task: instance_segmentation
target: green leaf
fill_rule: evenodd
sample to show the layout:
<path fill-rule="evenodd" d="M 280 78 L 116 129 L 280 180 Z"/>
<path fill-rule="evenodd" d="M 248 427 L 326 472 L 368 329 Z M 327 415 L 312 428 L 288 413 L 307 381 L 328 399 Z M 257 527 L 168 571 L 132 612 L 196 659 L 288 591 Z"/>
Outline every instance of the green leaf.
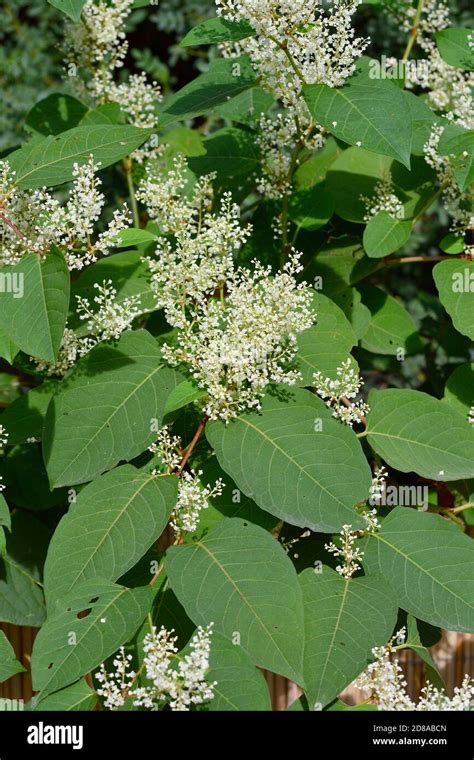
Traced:
<path fill-rule="evenodd" d="M 208 707 L 209 711 L 271 711 L 271 705 L 268 687 L 263 675 L 254 665 L 248 654 L 238 645 L 234 644 L 218 633 L 212 635 L 210 658 L 210 667 L 206 675 L 206 680 L 211 683 L 217 681 L 217 684 L 214 688 L 214 697 L 210 702 Z"/>
<path fill-rule="evenodd" d="M 444 131 L 439 143 L 439 150 L 440 154 L 449 157 L 455 178 L 461 190 L 465 190 L 468 186 L 474 182 L 474 130 L 464 131 L 457 133 L 456 125 L 449 125 Z"/>
<path fill-rule="evenodd" d="M 202 398 L 206 395 L 205 391 L 197 386 L 193 380 L 185 379 L 172 390 L 168 397 L 164 413 L 165 416 L 184 407 L 193 402 Z"/>
<path fill-rule="evenodd" d="M 217 632 L 222 633 L 227 639 L 240 641 L 240 646 L 251 658 L 254 664 L 280 674 L 302 685 L 303 625 L 303 611 L 302 596 L 294 567 L 282 548 L 273 537 L 261 528 L 236 518 L 222 520 L 202 541 L 192 544 L 171 547 L 167 552 L 166 569 L 173 591 L 195 624 L 206 625 L 213 620 Z"/>
<path fill-rule="evenodd" d="M 209 19 L 190 30 L 179 44 L 180 47 L 189 47 L 202 45 L 215 44 L 222 42 L 237 41 L 251 37 L 255 35 L 255 31 L 247 20 L 243 19 L 239 21 L 229 21 L 224 18 L 219 17 Z"/>
<path fill-rule="evenodd" d="M 6 491 L 9 501 L 14 505 L 34 511 L 46 510 L 52 507 L 65 502 L 66 498 L 66 493 L 64 489 L 59 489 L 51 492 L 41 453 L 38 447 L 30 444 L 10 446 L 5 460 L 4 476 Z M 28 478 L 25 478 L 25 473 L 28 473 Z"/>
<path fill-rule="evenodd" d="M 421 97 L 414 95 L 411 91 L 404 90 L 403 93 L 411 113 L 413 133 L 412 154 L 416 156 L 424 156 L 424 146 L 428 141 L 434 125 L 440 121 L 440 120 Z"/>
<path fill-rule="evenodd" d="M 189 168 L 198 175 L 208 174 L 216 171 L 218 182 L 224 178 L 243 175 L 254 175 L 260 169 L 260 152 L 253 134 L 235 127 L 227 127 L 216 131 L 202 142 L 207 154 L 198 157 L 190 158 L 188 162 Z"/>
<path fill-rule="evenodd" d="M 215 455 L 211 455 L 200 467 L 203 473 L 200 479 L 202 483 L 211 485 L 221 478 L 223 483 L 223 491 L 221 495 L 212 497 L 208 500 L 208 507 L 201 512 L 197 530 L 191 536 L 191 541 L 199 539 L 225 517 L 237 517 L 262 527 L 267 530 L 275 529 L 279 519 L 260 509 L 254 501 L 246 496 L 237 488 L 235 483 L 232 479 L 220 466 Z"/>
<path fill-rule="evenodd" d="M 405 221 L 393 217 L 385 211 L 381 211 L 370 219 L 364 231 L 363 241 L 364 249 L 367 254 L 370 258 L 381 258 L 401 249 L 410 238 L 412 229 L 412 222 L 409 220 Z"/>
<path fill-rule="evenodd" d="M 350 286 L 367 277 L 377 268 L 377 262 L 368 258 L 362 250 L 362 241 L 352 236 L 343 236 L 331 244 L 324 246 L 313 260 L 305 276 L 308 281 L 314 281 L 314 286 L 317 290 L 322 284 L 322 292 L 331 298 L 337 297 Z"/>
<path fill-rule="evenodd" d="M 25 672 L 26 669 L 17 660 L 13 649 L 4 632 L 0 629 L 0 683 L 7 680 L 18 673 Z"/>
<path fill-rule="evenodd" d="M 66 322 L 69 304 L 69 274 L 64 257 L 58 250 L 46 255 L 43 262 L 34 254 L 25 255 L 17 265 L 1 268 L 2 275 L 13 283 L 14 288 L 2 294 L 0 301 L 0 321 L 10 340 L 26 353 L 48 361 L 54 361 L 60 346 Z"/>
<path fill-rule="evenodd" d="M 95 692 L 87 683 L 83 678 L 75 683 L 44 698 L 38 701 L 32 709 L 35 710 L 49 712 L 80 711 L 92 711 L 97 703 L 98 698 Z"/>
<path fill-rule="evenodd" d="M 45 617 L 45 607 L 41 581 L 43 564 L 50 533 L 33 515 L 17 510 L 12 516 L 12 534 L 7 536 L 7 554 L 0 558 L 0 621 L 22 626 L 41 626 Z"/>
<path fill-rule="evenodd" d="M 418 627 L 418 621 L 412 615 L 407 615 L 407 629 L 406 646 L 417 654 L 424 661 L 426 678 L 435 688 L 446 690 L 446 685 L 428 649 L 422 643 Z"/>
<path fill-rule="evenodd" d="M 380 391 L 372 390 L 369 395 L 369 404 L 371 408 L 367 421 L 368 441 L 375 451 L 392 467 L 402 472 L 415 472 L 423 477 L 440 481 L 452 481 L 460 479 L 474 477 L 474 429 L 460 413 L 446 403 L 419 391 L 390 389 Z"/>
<path fill-rule="evenodd" d="M 364 565 L 368 573 L 381 573 L 387 580 L 400 607 L 420 619 L 451 631 L 473 632 L 474 628 L 474 602 L 472 592 L 474 580 L 474 545 L 471 539 L 460 531 L 453 523 L 436 514 L 420 512 L 405 507 L 397 507 L 384 519 L 381 529 L 368 538 L 365 548 Z"/>
<path fill-rule="evenodd" d="M 201 115 L 256 84 L 257 80 L 254 72 L 247 57 L 243 56 L 237 59 L 217 59 L 213 61 L 208 70 L 186 85 L 168 99 L 160 113 L 160 122 L 161 126 L 190 117 Z"/>
<path fill-rule="evenodd" d="M 303 87 L 303 95 L 310 110 L 315 119 L 338 138 L 351 145 L 357 145 L 370 151 L 389 156 L 396 159 L 409 168 L 412 139 L 411 112 L 403 93 L 394 83 L 388 80 L 371 78 L 365 59 L 364 64 L 341 88 L 335 88 L 322 84 L 307 85 Z"/>
<path fill-rule="evenodd" d="M 11 528 L 11 517 L 9 507 L 2 494 L 0 492 L 0 527 L 6 527 L 10 532 Z"/>
<path fill-rule="evenodd" d="M 136 564 L 162 533 L 176 504 L 178 480 L 175 476 L 157 477 L 145 472 L 138 471 L 130 465 L 124 465 L 96 479 L 81 490 L 69 511 L 62 519 L 56 529 L 49 548 L 44 573 L 44 581 L 46 600 L 49 608 L 59 598 L 69 593 L 78 583 L 98 577 L 108 580 L 115 581 Z"/>
<path fill-rule="evenodd" d="M 45 695 L 69 685 L 96 668 L 132 636 L 149 610 L 152 600 L 153 590 L 150 586 L 133 589 L 129 589 L 101 579 L 79 583 L 70 594 L 60 600 L 38 634 L 33 647 L 32 664 L 33 688 Z"/>
<path fill-rule="evenodd" d="M 365 669 L 371 660 L 371 651 L 373 647 L 384 645 L 391 635 L 397 619 L 398 608 L 392 596 L 390 588 L 382 576 L 363 577 L 346 580 L 330 568 L 324 566 L 321 573 L 316 574 L 313 569 L 306 570 L 299 576 L 303 594 L 305 613 L 305 640 L 304 675 L 308 700 L 311 706 L 319 704 L 319 710 L 331 701 Z"/>
<path fill-rule="evenodd" d="M 102 169 L 115 163 L 132 152 L 150 137 L 151 131 L 127 125 L 96 125 L 94 126 L 79 126 L 57 135 L 51 135 L 40 140 L 29 143 L 10 154 L 8 158 L 11 169 L 17 173 L 15 179 L 18 187 L 24 189 L 55 186 L 73 179 L 73 168 L 75 163 L 86 163 L 92 153 L 95 163 Z"/>
<path fill-rule="evenodd" d="M 368 329 L 372 318 L 369 310 L 362 302 L 361 296 L 358 290 L 354 287 L 349 287 L 333 296 L 335 303 L 339 305 L 343 310 L 347 318 L 350 322 L 352 326 L 357 339 L 363 338 Z"/>
<path fill-rule="evenodd" d="M 40 440 L 47 408 L 57 385 L 56 381 L 47 380 L 38 387 L 31 390 L 14 401 L 2 414 L 2 423 L 8 431 L 9 437 L 9 444 L 14 445 L 25 442 L 30 438 Z"/>
<path fill-rule="evenodd" d="M 261 87 L 255 86 L 232 97 L 230 100 L 220 104 L 216 107 L 215 112 L 222 117 L 234 121 L 251 126 L 257 126 L 261 117 L 267 113 L 273 104 L 274 100 L 271 94 Z"/>
<path fill-rule="evenodd" d="M 312 186 L 307 189 L 303 189 L 293 193 L 290 197 L 289 204 L 289 217 L 298 227 L 311 231 L 318 229 L 326 224 L 333 215 L 335 208 L 335 203 L 331 194 L 323 183 Z"/>
<path fill-rule="evenodd" d="M 10 339 L 0 325 L 0 357 L 6 360 L 10 364 L 12 364 L 16 356 L 19 352 L 19 350 Z"/>
<path fill-rule="evenodd" d="M 315 291 L 313 297 L 313 310 L 316 315 L 316 324 L 303 332 L 298 337 L 297 366 L 302 376 L 301 385 L 308 386 L 313 385 L 313 376 L 316 371 L 321 371 L 325 376 L 336 377 L 336 369 L 346 360 L 357 340 L 353 329 L 343 311 L 331 300 L 325 296 Z"/>
<path fill-rule="evenodd" d="M 156 241 L 159 237 L 145 229 L 129 228 L 120 231 L 117 236 L 115 243 L 115 247 L 122 248 L 139 245 Z"/>
<path fill-rule="evenodd" d="M 417 353 L 422 350 L 423 346 L 418 335 L 417 328 L 411 316 L 401 302 L 391 296 L 375 286 L 370 285 L 358 286 L 363 303 L 369 310 L 371 314 L 371 321 L 369 327 L 362 337 L 361 346 L 365 349 L 372 352 L 387 355 L 397 355 L 402 351 L 409 354 Z"/>
<path fill-rule="evenodd" d="M 468 28 L 458 28 L 448 28 L 435 33 L 436 43 L 440 54 L 444 61 L 451 66 L 467 70 L 474 70 L 474 53 L 468 39 L 472 38 L 473 30 Z"/>
<path fill-rule="evenodd" d="M 126 115 L 121 109 L 119 103 L 106 103 L 88 111 L 82 118 L 79 126 L 111 125 L 123 125 L 126 121 Z"/>
<path fill-rule="evenodd" d="M 89 109 L 77 99 L 66 94 L 58 93 L 53 93 L 36 104 L 27 115 L 25 124 L 39 134 L 46 135 L 56 135 L 76 127 Z"/>
<path fill-rule="evenodd" d="M 328 169 L 336 159 L 340 155 L 342 151 L 337 141 L 332 136 L 328 136 L 323 147 L 312 153 L 304 160 L 299 165 L 294 174 L 294 187 L 298 190 L 307 189 L 322 182 L 326 179 Z"/>
<path fill-rule="evenodd" d="M 465 248 L 465 243 L 463 238 L 459 236 L 454 233 L 449 233 L 444 237 L 439 244 L 440 249 L 444 252 L 450 254 L 456 255 L 464 252 Z"/>
<path fill-rule="evenodd" d="M 121 460 L 128 461 L 144 451 L 154 440 L 160 425 L 169 393 L 182 379 L 178 373 L 165 367 L 158 345 L 148 332 L 140 330 L 135 332 L 125 332 L 115 345 L 99 344 L 79 361 L 57 394 L 51 400 L 46 417 L 44 435 L 44 455 L 50 481 L 55 487 L 86 482 L 115 466 Z"/>
<path fill-rule="evenodd" d="M 441 302 L 450 316 L 456 330 L 474 340 L 474 312 L 473 305 L 474 283 L 474 261 L 463 260 L 442 261 L 434 267 L 433 275 Z"/>
<path fill-rule="evenodd" d="M 471 409 L 474 405 L 474 363 L 466 363 L 456 368 L 449 377 L 445 387 L 444 396 L 444 400 L 455 408 L 467 418 Z"/>
<path fill-rule="evenodd" d="M 207 425 L 206 434 L 222 468 L 234 479 L 239 489 L 257 503 L 261 508 L 294 525 L 322 532 L 338 531 L 345 522 L 356 527 L 363 527 L 364 520 L 354 511 L 353 506 L 367 499 L 370 482 L 370 471 L 358 440 L 353 431 L 332 417 L 331 412 L 321 400 L 306 390 L 289 391 L 285 389 L 286 399 L 268 395 L 263 400 L 261 413 L 245 414 L 227 424 L 215 421 Z"/>
<path fill-rule="evenodd" d="M 51 5 L 57 8 L 74 21 L 79 22 L 82 10 L 87 0 L 47 0 Z"/>
<path fill-rule="evenodd" d="M 405 219 L 410 219 L 422 211 L 430 201 L 436 191 L 435 183 L 436 179 L 434 172 L 426 163 L 423 157 L 412 156 L 412 170 L 409 171 L 397 161 L 392 161 L 389 157 L 375 154 L 361 148 L 349 148 L 340 155 L 328 169 L 326 184 L 336 202 L 336 213 L 344 220 L 365 224 L 368 203 L 365 198 L 376 201 L 378 194 L 377 183 L 391 175 L 393 191 L 403 204 Z"/>

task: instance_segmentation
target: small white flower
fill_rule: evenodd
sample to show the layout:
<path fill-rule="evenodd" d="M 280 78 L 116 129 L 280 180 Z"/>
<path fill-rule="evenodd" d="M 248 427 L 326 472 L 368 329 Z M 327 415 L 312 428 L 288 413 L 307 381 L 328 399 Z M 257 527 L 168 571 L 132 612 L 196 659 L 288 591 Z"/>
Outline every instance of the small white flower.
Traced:
<path fill-rule="evenodd" d="M 351 365 L 350 357 L 336 370 L 337 380 L 326 377 L 319 371 L 314 374 L 313 381 L 317 394 L 326 401 L 326 405 L 333 410 L 333 416 L 352 427 L 354 423 L 362 422 L 369 409 L 368 405 L 361 401 L 349 401 L 357 396 L 363 383 L 363 379 L 359 377 Z"/>

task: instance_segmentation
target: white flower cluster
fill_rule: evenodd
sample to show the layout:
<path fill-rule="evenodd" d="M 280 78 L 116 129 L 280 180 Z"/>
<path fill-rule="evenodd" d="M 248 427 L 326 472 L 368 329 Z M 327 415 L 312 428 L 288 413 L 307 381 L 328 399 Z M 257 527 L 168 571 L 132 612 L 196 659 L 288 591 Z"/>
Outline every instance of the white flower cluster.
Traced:
<path fill-rule="evenodd" d="M 388 476 L 388 472 L 384 466 L 376 469 L 373 477 L 369 495 L 369 504 L 375 506 L 379 505 L 382 500 L 386 487 L 386 481 Z"/>
<path fill-rule="evenodd" d="M 364 552 L 354 545 L 357 539 L 361 537 L 362 531 L 353 531 L 352 526 L 348 524 L 343 525 L 338 539 L 339 543 L 331 542 L 325 544 L 324 548 L 335 557 L 342 560 L 342 563 L 336 567 L 336 571 L 347 580 L 351 579 L 355 572 L 361 569 L 361 562 L 364 556 Z M 380 524 L 377 518 L 377 513 L 375 509 L 362 514 L 367 523 L 367 527 L 363 533 L 372 533 L 380 528 Z"/>
<path fill-rule="evenodd" d="M 473 126 L 473 107 L 472 90 L 474 83 L 474 74 L 449 65 L 442 59 L 432 35 L 451 26 L 449 6 L 442 0 L 425 0 L 416 33 L 417 43 L 426 56 L 424 65 L 406 66 L 406 83 L 408 87 L 420 86 L 428 91 L 427 96 L 429 104 L 436 110 L 441 112 L 449 119 L 469 129 Z M 410 0 L 405 0 L 397 10 L 402 15 L 404 28 L 407 32 L 411 30 L 416 10 Z"/>
<path fill-rule="evenodd" d="M 93 241 L 94 223 L 98 221 L 105 203 L 105 198 L 99 189 L 101 182 L 95 173 L 99 167 L 90 155 L 89 161 L 83 165 L 75 164 L 73 168 L 74 183 L 64 206 L 44 189 L 31 191 L 18 190 L 15 186 L 15 173 L 10 171 L 9 162 L 0 162 L 0 206 L 3 222 L 0 227 L 1 265 L 17 263 L 24 254 L 33 252 L 44 256 L 53 244 L 63 248 L 69 270 L 79 269 L 108 254 L 113 246 L 118 232 L 130 225 L 131 217 L 126 205 L 116 211 L 106 230 Z"/>
<path fill-rule="evenodd" d="M 209 499 L 222 494 L 224 485 L 221 478 L 217 479 L 213 487 L 208 484 L 204 486 L 199 478 L 204 474 L 202 470 L 195 471 L 191 469 L 180 473 L 178 488 L 178 495 L 176 505 L 172 513 L 170 523 L 177 537 L 181 536 L 183 532 L 193 532 L 197 529 L 201 512 L 209 506 Z M 177 470 L 181 462 L 184 452 L 182 441 L 179 436 L 172 436 L 166 425 L 157 434 L 157 441 L 150 446 L 149 450 L 160 457 L 162 466 L 152 471 L 157 475 L 163 472 L 171 473 Z"/>
<path fill-rule="evenodd" d="M 136 197 L 146 205 L 149 216 L 158 225 L 162 232 L 166 234 L 183 232 L 188 237 L 202 231 L 201 226 L 202 219 L 208 227 L 214 220 L 208 214 L 212 208 L 213 194 L 212 183 L 216 175 L 211 174 L 204 176 L 197 181 L 194 187 L 190 186 L 190 175 L 187 171 L 186 158 L 182 155 L 178 155 L 174 160 L 172 168 L 165 174 L 155 165 L 147 165 L 147 177 L 141 182 Z M 237 231 L 239 209 L 236 205 L 229 208 L 233 218 L 232 229 Z M 207 236 L 211 236 L 213 231 L 208 231 Z M 240 242 L 245 242 L 243 237 Z"/>
<path fill-rule="evenodd" d="M 180 436 L 171 436 L 167 426 L 163 426 L 157 435 L 157 440 L 149 447 L 149 451 L 159 456 L 165 471 L 170 473 L 177 469 L 182 458 L 182 442 Z"/>
<path fill-rule="evenodd" d="M 468 422 L 472 425 L 474 425 L 474 406 L 471 406 L 468 416 Z"/>
<path fill-rule="evenodd" d="M 462 236 L 471 230 L 474 225 L 474 214 L 469 190 L 463 193 L 460 189 L 453 172 L 449 157 L 441 155 L 438 149 L 440 141 L 444 131 L 444 126 L 434 124 L 428 141 L 424 147 L 424 152 L 426 163 L 436 171 L 439 183 L 443 190 L 443 199 L 445 207 L 452 219 L 451 230 Z"/>
<path fill-rule="evenodd" d="M 88 320 L 87 328 L 92 335 L 85 337 L 80 337 L 70 328 L 65 329 L 56 361 L 52 362 L 33 358 L 36 364 L 37 370 L 49 376 L 63 376 L 80 358 L 86 354 L 101 341 L 119 338 L 120 334 L 129 328 L 134 320 L 141 312 L 139 308 L 140 298 L 136 295 L 117 302 L 117 292 L 109 279 L 101 284 L 95 282 L 94 286 L 98 291 L 98 295 L 93 299 L 99 308 L 95 312 L 87 299 L 76 295 L 78 303 L 77 312 L 80 320 Z"/>
<path fill-rule="evenodd" d="M 0 449 L 4 449 L 8 442 L 8 433 L 4 426 L 0 424 Z M 3 479 L 0 474 L 0 494 L 5 490 L 5 486 L 3 483 Z"/>
<path fill-rule="evenodd" d="M 279 113 L 274 119 L 262 116 L 259 122 L 259 132 L 257 138 L 257 143 L 260 148 L 262 175 L 257 181 L 257 190 L 269 199 L 280 199 L 291 189 L 292 155 L 295 146 L 299 140 L 308 148 L 314 150 L 322 147 L 324 141 L 322 135 L 322 128 L 317 130 L 311 137 L 309 132 L 301 137 L 299 133 L 299 129 L 294 117 L 290 114 Z"/>
<path fill-rule="evenodd" d="M 428 682 L 426 686 L 422 689 L 419 701 L 415 703 L 409 696 L 406 690 L 407 684 L 402 670 L 399 664 L 393 657 L 394 650 L 404 644 L 406 632 L 403 627 L 386 646 L 373 648 L 372 653 L 375 659 L 368 667 L 366 671 L 354 682 L 354 686 L 360 689 L 375 702 L 380 710 L 387 711 L 466 711 L 470 710 L 474 700 L 474 681 L 468 674 L 464 677 L 461 687 L 455 687 L 452 699 L 442 689 L 438 689 Z"/>
<path fill-rule="evenodd" d="M 116 657 L 112 660 L 112 665 L 116 669 L 108 674 L 103 663 L 100 667 L 100 670 L 95 674 L 95 678 L 99 682 L 100 686 L 95 692 L 104 698 L 104 706 L 110 710 L 116 710 L 121 708 L 124 704 L 126 695 L 130 693 L 136 677 L 136 673 L 130 669 L 130 664 L 133 658 L 131 654 L 126 655 L 124 647 L 121 647 Z"/>
<path fill-rule="evenodd" d="M 249 56 L 264 86 L 294 114 L 304 121 L 308 122 L 308 113 L 301 96 L 302 84 L 323 83 L 333 87 L 341 86 L 355 70 L 355 63 L 367 46 L 368 40 L 356 37 L 352 25 L 352 18 L 361 0 L 336 0 L 324 4 L 318 0 L 311 2 L 304 0 L 216 0 L 218 15 L 232 21 L 249 20 L 257 35 L 241 41 L 232 47 L 226 45 L 225 52 L 229 55 L 245 53 Z"/>
<path fill-rule="evenodd" d="M 99 336 L 99 340 L 118 338 L 125 330 L 129 329 L 134 319 L 141 313 L 139 308 L 141 301 L 139 296 L 128 297 L 119 302 L 117 300 L 117 290 L 113 287 L 112 280 L 104 280 L 102 284 L 94 283 L 94 288 L 98 290 L 98 295 L 94 297 L 94 302 L 100 307 L 94 312 L 87 298 L 76 296 L 78 304 L 77 309 L 78 316 L 82 320 L 88 320 L 87 327 L 90 333 Z"/>
<path fill-rule="evenodd" d="M 365 203 L 366 207 L 366 213 L 363 221 L 368 222 L 381 211 L 385 211 L 394 219 L 404 219 L 404 211 L 403 204 L 393 190 L 392 178 L 390 173 L 376 183 L 372 197 L 361 196 L 361 201 Z"/>
<path fill-rule="evenodd" d="M 104 706 L 112 711 L 123 706 L 127 697 L 131 697 L 135 706 L 154 711 L 168 707 L 173 711 L 188 711 L 194 706 L 204 704 L 212 700 L 217 682 L 206 682 L 206 674 L 209 669 L 209 660 L 211 648 L 212 622 L 206 628 L 198 627 L 189 644 L 190 650 L 185 656 L 177 655 L 178 649 L 176 645 L 177 637 L 172 635 L 174 631 L 169 632 L 162 626 L 158 632 L 154 626 L 152 632 L 146 635 L 143 642 L 144 660 L 144 668 L 149 684 L 132 689 L 133 684 L 138 674 L 130 670 L 131 655 L 125 655 L 123 647 L 113 663 L 116 669 L 114 673 L 107 673 L 103 664 L 95 677 L 101 685 L 97 692 L 101 696 L 105 697 Z"/>
<path fill-rule="evenodd" d="M 351 359 L 349 358 L 336 370 L 337 380 L 326 377 L 319 371 L 314 374 L 313 383 L 317 394 L 326 400 L 326 405 L 333 410 L 333 416 L 352 427 L 354 423 L 363 422 L 365 416 L 370 409 L 366 403 L 360 400 L 353 402 L 349 401 L 357 396 L 364 381 L 351 366 Z"/>
<path fill-rule="evenodd" d="M 229 420 L 239 412 L 258 407 L 268 384 L 277 383 L 295 384 L 299 376 L 290 366 L 296 354 L 296 335 L 313 324 L 314 316 L 311 312 L 311 296 L 304 284 L 297 284 L 296 276 L 301 270 L 298 257 L 294 254 L 281 271 L 273 277 L 270 269 L 256 262 L 253 271 L 235 267 L 233 255 L 247 239 L 251 229 L 240 226 L 238 205 L 233 204 L 229 194 L 225 194 L 218 213 L 212 213 L 212 188 L 208 178 L 198 181 L 195 196 L 190 200 L 179 195 L 185 184 L 181 170 L 185 164 L 177 164 L 168 179 L 169 196 L 164 196 L 159 205 L 150 207 L 150 212 L 160 225 L 167 211 L 169 222 L 176 230 L 173 241 L 160 242 L 156 259 L 148 259 L 159 307 L 164 308 L 167 321 L 179 331 L 175 343 L 162 348 L 165 357 L 171 365 L 186 364 L 200 387 L 206 390 L 208 395 L 204 410 L 208 418 Z"/>
<path fill-rule="evenodd" d="M 127 81 L 115 82 L 115 71 L 123 66 L 128 47 L 125 30 L 125 23 L 133 7 L 133 0 L 112 0 L 108 2 L 87 0 L 82 12 L 80 24 L 69 24 L 66 38 L 68 71 L 74 74 L 74 81 L 79 89 L 85 87 L 86 93 L 91 96 L 99 103 L 113 102 L 118 104 L 127 116 L 130 124 L 143 128 L 155 128 L 159 122 L 155 106 L 162 100 L 161 89 L 156 81 L 148 82 L 145 73 L 132 74 Z M 140 163 L 146 158 L 157 156 L 156 144 L 150 141 L 133 153 L 133 158 Z M 85 83 L 77 75 L 77 68 L 89 76 Z"/>
<path fill-rule="evenodd" d="M 178 487 L 178 497 L 175 509 L 173 511 L 170 523 L 178 537 L 184 532 L 193 532 L 197 529 L 201 512 L 209 506 L 209 498 L 221 495 L 223 490 L 223 482 L 220 477 L 212 488 L 208 485 L 203 487 L 199 477 L 203 474 L 202 470 L 192 471 L 182 471 Z"/>
<path fill-rule="evenodd" d="M 33 358 L 38 371 L 44 373 L 48 376 L 61 377 L 83 356 L 95 346 L 98 342 L 96 339 L 87 337 L 78 337 L 72 329 L 66 328 L 63 335 L 57 358 L 55 362 Z"/>

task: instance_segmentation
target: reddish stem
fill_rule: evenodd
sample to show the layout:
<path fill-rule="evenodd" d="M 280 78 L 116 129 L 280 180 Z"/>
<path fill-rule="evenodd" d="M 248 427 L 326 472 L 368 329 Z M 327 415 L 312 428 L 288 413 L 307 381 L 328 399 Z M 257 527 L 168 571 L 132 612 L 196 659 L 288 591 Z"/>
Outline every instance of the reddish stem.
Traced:
<path fill-rule="evenodd" d="M 179 465 L 177 472 L 178 476 L 181 475 L 188 460 L 201 434 L 202 433 L 209 418 L 205 415 L 202 419 L 190 443 L 184 451 L 183 456 Z"/>

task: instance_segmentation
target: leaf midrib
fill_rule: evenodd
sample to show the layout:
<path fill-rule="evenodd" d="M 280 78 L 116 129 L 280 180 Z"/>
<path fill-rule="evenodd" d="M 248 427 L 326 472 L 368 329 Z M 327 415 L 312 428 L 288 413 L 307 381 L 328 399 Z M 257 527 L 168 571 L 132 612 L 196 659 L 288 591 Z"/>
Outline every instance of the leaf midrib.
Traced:
<path fill-rule="evenodd" d="M 302 467 L 283 449 L 277 444 L 275 440 L 266 435 L 264 432 L 244 418 L 242 417 L 238 420 L 247 425 L 258 433 L 285 456 L 298 470 L 306 476 L 330 497 L 348 512 L 353 512 L 354 516 L 357 517 L 357 513 L 349 507 L 337 497 L 333 494 L 324 486 Z"/>
<path fill-rule="evenodd" d="M 393 544 L 388 541 L 379 533 L 374 533 L 372 537 L 384 543 L 402 557 L 403 557 L 405 561 L 410 563 L 428 577 L 434 583 L 442 587 L 446 592 L 454 597 L 464 605 L 473 610 L 474 610 L 474 604 L 470 604 L 464 599 L 457 594 L 440 580 L 433 575 L 424 567 L 416 562 L 410 555 L 406 554 Z"/>
<path fill-rule="evenodd" d="M 209 549 L 203 542 L 196 542 L 195 546 L 204 549 L 212 560 L 218 567 L 242 600 L 247 606 L 253 614 L 269 638 L 273 643 L 279 653 L 290 668 L 293 673 L 295 672 L 294 668 L 285 655 L 276 641 L 268 630 L 264 622 L 255 610 L 250 602 L 240 589 L 236 583 L 228 573 L 225 567 Z"/>
<path fill-rule="evenodd" d="M 154 369 L 137 385 L 133 389 L 119 405 L 115 407 L 113 412 L 95 432 L 92 437 L 88 439 L 87 443 L 78 453 L 73 459 L 69 461 L 67 466 L 56 478 L 55 483 L 67 473 L 81 456 L 83 456 L 84 451 L 88 450 L 92 443 L 103 430 L 115 417 L 135 394 L 140 390 L 143 385 L 153 378 L 155 374 L 164 368 L 165 364 L 161 364 Z"/>

